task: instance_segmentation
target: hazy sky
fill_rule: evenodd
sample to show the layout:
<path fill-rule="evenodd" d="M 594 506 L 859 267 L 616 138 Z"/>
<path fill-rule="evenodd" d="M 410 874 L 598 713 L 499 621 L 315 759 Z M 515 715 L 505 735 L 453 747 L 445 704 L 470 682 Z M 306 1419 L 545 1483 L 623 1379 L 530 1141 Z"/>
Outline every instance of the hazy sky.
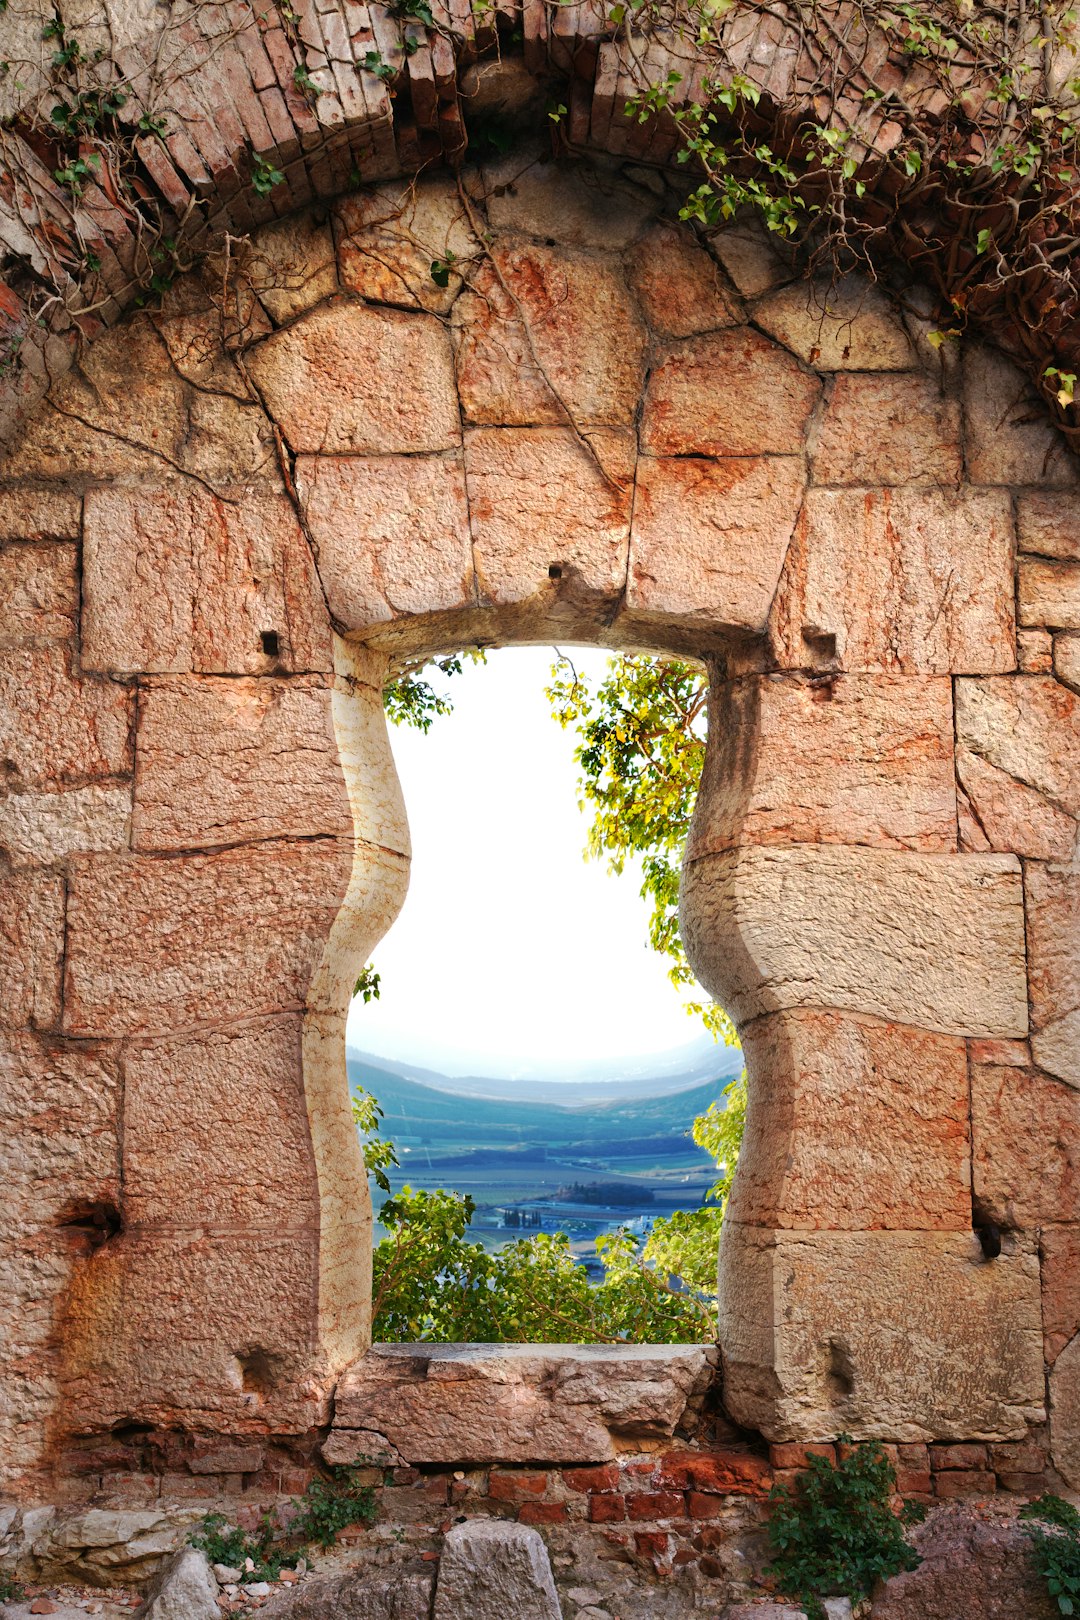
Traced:
<path fill-rule="evenodd" d="M 438 682 L 454 698 L 454 713 L 436 720 L 427 736 L 408 727 L 390 728 L 411 827 L 414 855 L 410 887 L 402 914 L 372 955 L 383 984 L 379 1002 L 353 1004 L 347 1032 L 350 1046 L 450 1072 L 509 1074 L 560 1063 L 660 1053 L 698 1041 L 702 1025 L 688 1017 L 660 959 L 647 945 L 647 911 L 636 870 L 610 877 L 604 863 L 582 860 L 589 818 L 577 809 L 574 733 L 555 724 L 543 691 L 553 656 L 548 648 L 519 648 L 490 652 L 486 666 L 467 666 L 463 675 Z M 574 664 L 594 676 L 604 671 L 607 653 L 577 649 Z"/>

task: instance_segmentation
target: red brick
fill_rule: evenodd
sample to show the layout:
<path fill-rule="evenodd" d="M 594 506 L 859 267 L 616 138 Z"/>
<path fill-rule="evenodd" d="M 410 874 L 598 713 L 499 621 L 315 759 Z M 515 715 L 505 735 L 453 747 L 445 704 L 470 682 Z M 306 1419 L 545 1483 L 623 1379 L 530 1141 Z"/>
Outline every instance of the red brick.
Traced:
<path fill-rule="evenodd" d="M 987 1468 L 987 1448 L 985 1444 L 969 1443 L 959 1444 L 938 1444 L 930 1446 L 930 1467 L 935 1472 L 946 1470 L 960 1470 L 964 1471 L 983 1470 Z"/>
<path fill-rule="evenodd" d="M 637 1532 L 634 1537 L 635 1549 L 641 1555 L 646 1556 L 665 1557 L 668 1553 L 670 1537 L 664 1532 Z"/>
<path fill-rule="evenodd" d="M 544 1495 L 547 1487 L 548 1479 L 546 1472 L 532 1473 L 518 1473 L 502 1472 L 493 1470 L 490 1475 L 489 1494 L 494 1500 L 509 1501 L 516 1501 L 529 1497 L 540 1497 Z"/>
<path fill-rule="evenodd" d="M 1007 1472 L 1017 1474 L 1040 1474 L 1045 1468 L 1048 1455 L 1044 1446 L 1034 1441 L 1009 1442 L 992 1444 L 989 1449 L 990 1465 L 997 1472 Z"/>
<path fill-rule="evenodd" d="M 592 1494 L 588 1500 L 588 1515 L 591 1522 L 598 1523 L 616 1522 L 626 1519 L 626 1503 L 621 1495 L 613 1494 Z"/>
<path fill-rule="evenodd" d="M 577 1492 L 607 1492 L 617 1490 L 619 1485 L 619 1469 L 615 1463 L 591 1468 L 567 1469 L 562 1472 L 563 1481 L 570 1490 Z"/>
<path fill-rule="evenodd" d="M 654 1480 L 657 1466 L 655 1461 L 649 1461 L 638 1461 L 625 1464 L 622 1471 L 623 1475 L 628 1482 L 647 1479 Z"/>
<path fill-rule="evenodd" d="M 422 1486 L 423 1494 L 434 1502 L 440 1504 L 447 1504 L 449 1497 L 449 1481 L 446 1476 L 434 1475 L 425 1479 Z"/>
<path fill-rule="evenodd" d="M 633 1520 L 649 1520 L 684 1516 L 685 1509 L 683 1493 L 679 1491 L 670 1490 L 658 1492 L 632 1494 L 627 1499 L 629 1517 Z"/>
<path fill-rule="evenodd" d="M 722 1497 L 694 1491 L 689 1491 L 687 1498 L 687 1506 L 690 1517 L 696 1520 L 709 1519 L 721 1517 L 725 1511 L 725 1503 Z"/>
<path fill-rule="evenodd" d="M 719 1560 L 707 1555 L 701 1558 L 698 1566 L 702 1574 L 711 1579 L 723 1579 L 728 1577 L 728 1571 Z"/>
<path fill-rule="evenodd" d="M 731 1449 L 722 1451 L 669 1453 L 662 1458 L 658 1475 L 658 1484 L 669 1489 L 695 1489 L 718 1493 L 760 1495 L 766 1494 L 773 1480 L 768 1461 L 760 1456 Z"/>
<path fill-rule="evenodd" d="M 411 1467 L 397 1467 L 393 1469 L 392 1478 L 393 1485 L 404 1486 L 415 1484 L 420 1479 L 420 1473 L 418 1469 Z"/>
<path fill-rule="evenodd" d="M 1036 1497 L 1054 1488 L 1054 1481 L 1044 1472 L 1035 1473 L 1019 1472 L 1000 1472 L 996 1475 L 999 1490 L 1030 1497 Z"/>
<path fill-rule="evenodd" d="M 929 1469 L 929 1454 L 927 1445 L 923 1443 L 903 1443 L 897 1446 L 898 1466 L 908 1469 L 919 1471 L 925 1471 Z"/>
<path fill-rule="evenodd" d="M 565 1503 L 526 1502 L 521 1508 L 518 1516 L 521 1523 L 528 1524 L 551 1524 L 567 1522 L 569 1516 Z"/>
<path fill-rule="evenodd" d="M 680 1548 L 674 1555 L 672 1562 L 674 1567 L 683 1567 L 697 1562 L 697 1555 L 692 1549 L 686 1548 Z"/>
<path fill-rule="evenodd" d="M 934 1481 L 935 1493 L 940 1498 L 948 1498 L 989 1495 L 995 1492 L 997 1487 L 996 1476 L 992 1473 L 982 1470 L 952 1470 L 936 1474 Z"/>
<path fill-rule="evenodd" d="M 836 1458 L 836 1448 L 833 1443 L 807 1443 L 806 1444 L 786 1443 L 770 1445 L 770 1458 L 774 1467 L 782 1469 L 803 1468 L 807 1467 L 811 1455 L 823 1456 L 835 1464 Z"/>
<path fill-rule="evenodd" d="M 896 1473 L 896 1488 L 901 1495 L 906 1496 L 930 1492 L 932 1488 L 932 1474 L 928 1471 L 901 1469 Z"/>

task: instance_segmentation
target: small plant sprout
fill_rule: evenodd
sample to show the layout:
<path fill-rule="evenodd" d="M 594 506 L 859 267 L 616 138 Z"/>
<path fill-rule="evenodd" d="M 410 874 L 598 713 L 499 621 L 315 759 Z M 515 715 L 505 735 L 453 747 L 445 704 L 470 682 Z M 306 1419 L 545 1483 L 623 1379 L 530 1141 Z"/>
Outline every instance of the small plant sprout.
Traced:
<path fill-rule="evenodd" d="M 1064 371 L 1052 366 L 1045 369 L 1044 376 L 1045 380 L 1057 379 L 1058 386 L 1056 390 L 1055 396 L 1059 405 L 1065 408 L 1075 403 L 1075 388 L 1077 380 L 1077 374 Z"/>
<path fill-rule="evenodd" d="M 257 154 L 252 160 L 251 183 L 256 193 L 261 196 L 266 196 L 276 187 L 284 183 L 286 175 L 266 158 Z"/>

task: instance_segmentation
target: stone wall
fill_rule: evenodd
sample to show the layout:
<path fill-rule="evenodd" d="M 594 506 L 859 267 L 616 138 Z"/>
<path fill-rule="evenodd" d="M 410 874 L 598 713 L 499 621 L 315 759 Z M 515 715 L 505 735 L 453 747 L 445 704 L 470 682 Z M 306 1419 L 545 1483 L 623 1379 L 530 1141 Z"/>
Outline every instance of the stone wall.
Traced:
<path fill-rule="evenodd" d="M 0 499 L 3 749 L 4 1296 L 0 1349 L 0 1463 L 9 1489 L 27 1495 L 104 1475 L 149 1433 L 166 1449 L 269 1442 L 302 1467 L 327 1429 L 335 1381 L 368 1342 L 370 1209 L 348 1108 L 342 1026 L 354 977 L 404 898 L 409 844 L 379 701 L 390 662 L 470 642 L 557 641 L 690 652 L 714 668 L 712 739 L 686 866 L 682 924 L 698 973 L 740 1024 L 752 1079 L 747 1143 L 721 1253 L 723 1382 L 729 1415 L 779 1445 L 871 1434 L 906 1447 L 958 1441 L 1022 1448 L 1047 1419 L 1060 1475 L 1080 1481 L 1077 1116 L 1080 555 L 1075 465 L 1025 399 L 1022 378 L 992 350 L 935 351 L 910 295 L 903 315 L 870 283 L 809 287 L 771 244 L 741 222 L 706 246 L 668 222 L 671 200 L 655 171 L 615 162 L 568 170 L 523 149 L 483 169 L 377 186 L 265 227 L 226 267 L 213 260 L 91 347 L 6 453 Z"/>

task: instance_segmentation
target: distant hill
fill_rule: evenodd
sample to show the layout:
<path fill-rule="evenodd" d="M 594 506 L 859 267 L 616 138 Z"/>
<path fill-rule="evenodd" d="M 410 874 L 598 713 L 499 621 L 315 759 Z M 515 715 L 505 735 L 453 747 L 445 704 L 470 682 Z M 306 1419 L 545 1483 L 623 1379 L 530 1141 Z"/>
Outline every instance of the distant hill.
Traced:
<path fill-rule="evenodd" d="M 576 1086 L 567 1083 L 557 1087 L 566 1102 L 469 1095 L 456 1088 L 463 1083 L 432 1074 L 441 1085 L 416 1079 L 383 1060 L 374 1061 L 352 1051 L 348 1056 L 349 1083 L 374 1093 L 384 1113 L 384 1129 L 390 1137 L 413 1138 L 433 1145 L 467 1143 L 471 1148 L 534 1144 L 550 1152 L 615 1155 L 688 1151 L 687 1134 L 693 1118 L 719 1096 L 731 1073 L 657 1095 L 657 1085 L 641 1096 L 641 1083 L 633 1082 L 628 1088 L 610 1087 L 619 1094 L 597 1102 L 594 1087 L 587 1087 L 589 1100 L 579 1100 Z"/>

